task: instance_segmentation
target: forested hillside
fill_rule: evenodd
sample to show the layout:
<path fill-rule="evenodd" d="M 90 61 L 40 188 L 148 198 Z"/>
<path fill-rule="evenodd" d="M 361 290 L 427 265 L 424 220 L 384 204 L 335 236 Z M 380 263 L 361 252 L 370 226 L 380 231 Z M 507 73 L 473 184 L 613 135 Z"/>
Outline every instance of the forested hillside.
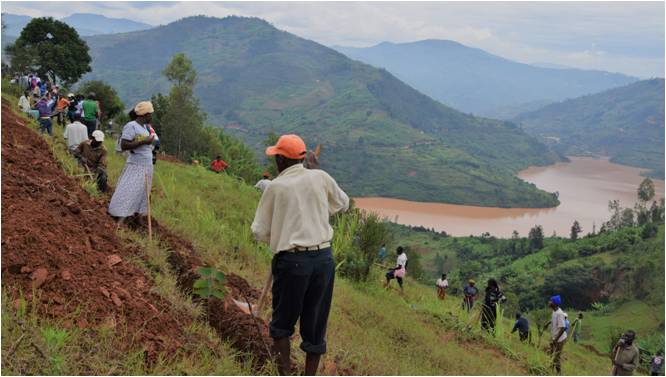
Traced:
<path fill-rule="evenodd" d="M 522 114 L 515 119 L 526 131 L 549 141 L 560 153 L 582 155 L 606 155 L 611 157 L 611 161 L 649 169 L 648 175 L 664 179 L 664 79 L 653 79 L 639 82 L 599 93 L 549 105 L 538 110 Z"/>
<path fill-rule="evenodd" d="M 545 68 L 516 62 L 450 40 L 423 40 L 409 43 L 396 43 L 384 42 L 375 46 L 364 48 L 336 47 L 336 49 L 350 57 L 374 66 L 384 68 L 418 90 L 445 104 L 466 112 L 505 119 L 509 119 L 517 114 L 534 108 L 535 104 L 543 104 L 596 92 L 637 81 L 633 77 L 607 72 L 583 70 L 570 68 L 564 69 Z"/>
<path fill-rule="evenodd" d="M 300 133 L 313 149 L 316 143 L 323 143 L 325 156 L 324 165 L 353 196 L 382 196 L 416 200 L 496 206 L 544 207 L 557 205 L 557 198 L 512 176 L 515 172 L 530 165 L 543 165 L 558 160 L 558 156 L 511 123 L 470 116 L 443 105 L 418 92 L 386 72 L 354 61 L 326 47 L 279 30 L 259 19 L 229 17 L 224 19 L 191 17 L 154 29 L 131 33 L 87 38 L 93 60 L 93 72 L 86 77 L 113 82 L 124 102 L 132 103 L 167 90 L 168 84 L 160 73 L 175 53 L 183 51 L 192 62 L 200 77 L 195 91 L 210 123 L 244 139 L 261 155 L 264 141 L 270 133 Z"/>

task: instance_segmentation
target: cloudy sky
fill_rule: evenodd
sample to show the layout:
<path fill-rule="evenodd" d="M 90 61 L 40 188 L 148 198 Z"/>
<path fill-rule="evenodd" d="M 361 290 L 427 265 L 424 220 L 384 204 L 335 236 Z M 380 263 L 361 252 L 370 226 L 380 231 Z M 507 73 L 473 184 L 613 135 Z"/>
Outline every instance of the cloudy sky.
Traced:
<path fill-rule="evenodd" d="M 151 2 L 18 2 L 2 1 L 2 12 L 34 16 L 51 16 L 59 18 L 75 13 L 95 13 L 117 18 L 127 18 L 153 25 L 166 24 L 185 16 L 202 14 L 221 17 L 229 15 L 253 16 L 263 18 L 279 28 L 326 45 L 370 46 L 383 41 L 404 42 L 426 39 L 451 39 L 467 45 L 483 49 L 506 58 L 526 63 L 549 63 L 581 68 L 606 70 L 625 73 L 643 78 L 664 76 L 664 2 L 435 2 Z"/>

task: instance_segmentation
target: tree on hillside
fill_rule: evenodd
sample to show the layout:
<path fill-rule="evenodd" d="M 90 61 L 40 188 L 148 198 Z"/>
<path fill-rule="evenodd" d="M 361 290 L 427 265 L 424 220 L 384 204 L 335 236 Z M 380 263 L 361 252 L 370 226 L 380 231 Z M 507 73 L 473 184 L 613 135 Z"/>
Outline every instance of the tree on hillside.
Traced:
<path fill-rule="evenodd" d="M 638 198 L 642 203 L 646 203 L 653 199 L 655 194 L 655 189 L 653 181 L 649 178 L 645 178 L 640 184 L 638 188 Z"/>
<path fill-rule="evenodd" d="M 90 66 L 91 60 L 87 45 L 79 36 L 76 30 L 65 23 L 49 17 L 47 18 L 34 18 L 25 27 L 16 41 L 5 49 L 11 60 L 11 68 L 13 72 L 22 74 L 35 73 L 42 77 L 47 77 L 55 83 L 61 83 L 65 86 L 69 86 L 75 83 L 86 73 L 92 71 Z"/>
<path fill-rule="evenodd" d="M 575 220 L 571 228 L 570 238 L 575 241 L 576 240 L 578 239 L 578 235 L 582 232 L 582 229 L 578 221 L 576 220 Z"/>
<path fill-rule="evenodd" d="M 198 153 L 208 153 L 208 143 L 203 131 L 205 119 L 205 115 L 199 108 L 198 102 L 193 96 L 193 88 L 196 81 L 196 72 L 192 66 L 192 62 L 182 53 L 177 53 L 163 72 L 163 73 L 172 84 L 166 107 L 159 117 L 161 129 L 161 146 L 168 153 L 173 154 L 180 159 L 184 160 Z"/>
<path fill-rule="evenodd" d="M 90 81 L 86 81 L 78 87 L 77 91 L 85 96 L 94 92 L 100 104 L 102 115 L 102 122 L 107 121 L 113 118 L 124 110 L 124 106 L 115 89 L 103 81 L 99 80 L 94 80 Z"/>
<path fill-rule="evenodd" d="M 529 231 L 528 237 L 529 243 L 529 251 L 531 252 L 542 249 L 544 245 L 544 238 L 543 229 L 541 225 L 537 225 Z"/>

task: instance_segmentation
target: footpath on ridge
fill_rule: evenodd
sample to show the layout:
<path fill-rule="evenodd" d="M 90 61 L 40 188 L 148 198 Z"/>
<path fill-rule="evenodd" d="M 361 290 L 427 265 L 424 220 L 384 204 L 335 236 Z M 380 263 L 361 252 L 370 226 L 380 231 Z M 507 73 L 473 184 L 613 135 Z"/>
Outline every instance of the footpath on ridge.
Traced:
<path fill-rule="evenodd" d="M 106 327 L 137 335 L 128 339 L 127 348 L 142 345 L 148 362 L 153 361 L 161 354 L 172 354 L 178 351 L 184 328 L 194 320 L 188 313 L 179 311 L 152 290 L 153 282 L 140 268 L 129 262 L 130 258 L 142 257 L 141 249 L 116 235 L 116 225 L 106 212 L 108 197 L 96 199 L 90 196 L 75 178 L 66 175 L 57 162 L 45 140 L 14 113 L 10 104 L 2 99 L 2 278 L 3 290 L 17 307 L 21 296 L 28 301 L 39 300 L 38 310 L 41 315 L 64 320 L 65 326 L 90 327 Z M 250 356 L 258 369 L 270 359 L 268 328 L 264 321 L 244 314 L 231 303 L 229 296 L 245 298 L 255 303 L 260 293 L 239 276 L 228 274 L 226 283 L 229 293 L 225 300 L 211 299 L 201 304 L 208 305 L 210 314 L 208 321 L 221 337 L 246 356 Z M 192 285 L 199 277 L 195 271 L 202 264 L 190 242 L 179 237 L 153 220 L 155 232 L 169 252 L 167 259 L 177 278 L 177 284 L 184 293 L 191 293 Z M 145 228 L 134 225 L 137 232 L 145 232 Z"/>

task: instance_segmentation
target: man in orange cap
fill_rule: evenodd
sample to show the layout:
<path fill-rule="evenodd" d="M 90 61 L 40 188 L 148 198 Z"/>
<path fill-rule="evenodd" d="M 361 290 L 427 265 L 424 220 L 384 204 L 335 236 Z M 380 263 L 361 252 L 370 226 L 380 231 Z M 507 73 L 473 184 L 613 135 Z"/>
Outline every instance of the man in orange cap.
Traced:
<path fill-rule="evenodd" d="M 274 350 L 278 356 L 278 369 L 281 375 L 291 374 L 290 355 L 290 338 L 294 333 L 296 321 L 300 320 L 301 349 L 306 352 L 305 375 L 316 375 L 321 354 L 326 352 L 325 335 L 332 297 L 335 271 L 335 266 L 331 250 L 333 230 L 329 223 L 329 215 L 348 208 L 349 198 L 339 187 L 333 178 L 318 167 L 318 160 L 312 152 L 308 160 L 308 170 L 302 165 L 307 153 L 304 141 L 296 135 L 282 135 L 276 145 L 267 148 L 266 154 L 275 158 L 279 174 L 266 188 L 259 203 L 252 226 L 252 230 L 257 240 L 269 243 L 274 255 L 272 264 L 273 284 L 273 312 L 270 324 L 270 334 L 274 341 Z"/>

